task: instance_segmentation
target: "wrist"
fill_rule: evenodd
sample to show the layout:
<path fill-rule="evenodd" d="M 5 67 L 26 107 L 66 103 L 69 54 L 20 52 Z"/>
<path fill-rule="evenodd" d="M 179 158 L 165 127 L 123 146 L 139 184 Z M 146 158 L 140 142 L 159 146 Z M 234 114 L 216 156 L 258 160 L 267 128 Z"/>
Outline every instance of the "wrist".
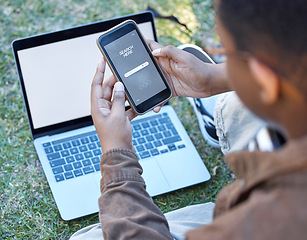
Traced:
<path fill-rule="evenodd" d="M 121 144 L 117 143 L 106 143 L 102 141 L 101 142 L 101 146 L 103 153 L 108 153 L 106 152 L 114 151 L 116 149 L 123 149 L 130 150 L 128 151 L 134 152 L 134 148 L 131 141 L 131 143 L 123 144 L 122 142 Z"/>
<path fill-rule="evenodd" d="M 132 150 L 128 148 L 113 148 L 115 149 L 111 149 L 105 152 L 104 151 L 104 155 L 110 154 L 118 152 L 119 153 L 125 153 L 134 155 L 136 158 L 137 156 L 134 150 Z"/>
<path fill-rule="evenodd" d="M 203 74 L 205 80 L 203 80 L 203 89 L 207 96 L 204 97 L 209 97 L 218 94 L 230 91 L 232 90 L 230 86 L 229 81 L 227 75 L 226 64 L 222 63 L 224 64 L 205 64 L 205 66 L 207 66 L 202 68 Z"/>

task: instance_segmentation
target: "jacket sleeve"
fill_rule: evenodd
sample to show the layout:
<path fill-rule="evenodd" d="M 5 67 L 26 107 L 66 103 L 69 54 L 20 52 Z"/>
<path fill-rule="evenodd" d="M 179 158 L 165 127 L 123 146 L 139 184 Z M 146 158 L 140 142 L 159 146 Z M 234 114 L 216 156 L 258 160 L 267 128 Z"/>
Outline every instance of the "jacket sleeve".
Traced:
<path fill-rule="evenodd" d="M 189 240 L 199 239 L 204 240 L 256 240 L 260 239 L 281 240 L 297 240 L 306 238 L 306 233 L 307 219 L 306 215 L 307 211 L 304 205 L 303 194 L 297 193 L 290 187 L 287 191 L 281 191 L 277 188 L 276 190 L 268 192 L 266 188 L 262 191 L 256 190 L 249 199 L 236 206 L 215 218 L 211 224 L 191 231 L 187 233 L 186 238 Z"/>
<path fill-rule="evenodd" d="M 99 199 L 99 217 L 102 227 L 104 239 L 165 239 L 173 239 L 170 233 L 168 224 L 163 214 L 154 203 L 146 190 L 145 182 L 141 176 L 142 169 L 135 154 L 131 150 L 125 149 L 115 149 L 103 154 L 101 158 L 100 168 L 102 173 L 101 186 L 101 195 Z"/>

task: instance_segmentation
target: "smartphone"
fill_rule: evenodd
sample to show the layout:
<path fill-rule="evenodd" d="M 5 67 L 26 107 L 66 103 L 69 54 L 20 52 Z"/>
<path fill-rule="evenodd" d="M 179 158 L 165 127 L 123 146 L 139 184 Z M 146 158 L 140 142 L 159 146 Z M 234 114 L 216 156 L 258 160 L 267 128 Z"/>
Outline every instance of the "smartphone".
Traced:
<path fill-rule="evenodd" d="M 118 25 L 104 33 L 97 38 L 97 44 L 107 62 L 115 77 L 123 83 L 128 100 L 130 104 L 138 114 L 144 114 L 156 106 L 168 101 L 172 94 L 171 90 L 164 76 L 139 29 L 134 21 L 128 20 Z"/>

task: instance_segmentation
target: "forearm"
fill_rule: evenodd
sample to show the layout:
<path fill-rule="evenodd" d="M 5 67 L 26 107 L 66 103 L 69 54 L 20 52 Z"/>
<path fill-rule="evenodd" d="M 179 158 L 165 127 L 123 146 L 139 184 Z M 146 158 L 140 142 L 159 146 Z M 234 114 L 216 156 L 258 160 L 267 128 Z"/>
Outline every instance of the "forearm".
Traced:
<path fill-rule="evenodd" d="M 157 206 L 153 202 L 151 198 L 146 191 L 146 186 L 141 176 L 142 170 L 135 154 L 128 150 L 114 150 L 103 155 L 101 159 L 101 169 L 102 173 L 101 188 L 101 196 L 99 199 L 99 216 L 103 231 L 104 239 L 172 239 L 169 230 L 167 222 L 164 216 Z"/>

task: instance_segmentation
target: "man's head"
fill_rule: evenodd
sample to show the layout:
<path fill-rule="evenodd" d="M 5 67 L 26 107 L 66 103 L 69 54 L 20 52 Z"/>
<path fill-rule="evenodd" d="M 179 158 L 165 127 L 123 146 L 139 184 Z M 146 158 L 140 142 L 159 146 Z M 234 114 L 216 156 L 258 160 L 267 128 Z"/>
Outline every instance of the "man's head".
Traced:
<path fill-rule="evenodd" d="M 296 117 L 298 110 L 297 104 L 303 102 L 305 108 L 307 103 L 307 30 L 306 26 L 307 20 L 307 7 L 306 0 L 254 0 L 250 1 L 242 0 L 217 0 L 218 15 L 217 24 L 220 36 L 228 57 L 227 64 L 228 72 L 234 87 L 240 97 L 247 106 L 261 117 L 271 120 L 284 126 L 285 118 L 291 114 L 290 109 L 295 107 L 296 113 L 291 117 Z M 286 105 L 282 109 L 282 104 Z"/>

